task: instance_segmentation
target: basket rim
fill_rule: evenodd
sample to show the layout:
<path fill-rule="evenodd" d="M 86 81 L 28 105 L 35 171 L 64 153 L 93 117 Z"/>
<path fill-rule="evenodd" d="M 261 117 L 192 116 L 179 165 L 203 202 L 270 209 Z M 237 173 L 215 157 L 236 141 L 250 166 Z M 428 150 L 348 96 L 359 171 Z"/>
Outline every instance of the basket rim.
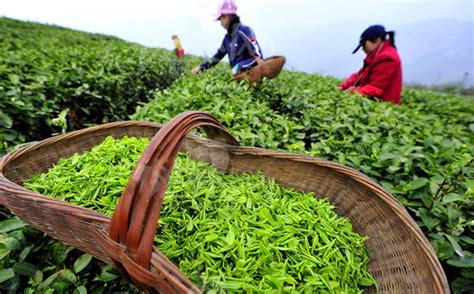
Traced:
<path fill-rule="evenodd" d="M 308 155 L 298 154 L 255 147 L 230 145 L 192 134 L 188 134 L 186 137 L 206 146 L 215 146 L 224 147 L 229 152 L 237 155 L 244 154 L 283 159 L 292 161 L 308 163 L 332 169 L 351 178 L 368 189 L 374 191 L 388 208 L 396 215 L 398 220 L 411 232 L 411 238 L 416 238 L 416 242 L 435 269 L 431 271 L 432 275 L 437 274 L 435 279 L 439 288 L 449 292 L 449 288 L 446 276 L 433 248 L 427 238 L 402 204 L 383 187 L 363 173 L 355 169 L 342 164 Z M 111 217 L 87 208 L 72 204 L 66 201 L 46 196 L 27 189 L 22 186 L 11 181 L 5 175 L 4 171 L 13 166 L 16 160 L 27 154 L 43 147 L 86 134 L 109 129 L 131 126 L 151 127 L 159 129 L 164 125 L 146 121 L 137 121 L 129 120 L 109 123 L 95 126 L 52 137 L 32 143 L 20 149 L 11 152 L 0 158 L 0 177 L 10 182 L 11 187 L 4 187 L 0 186 L 0 190 L 4 190 L 8 192 L 18 192 L 22 194 L 15 194 L 16 197 L 43 203 L 68 215 L 76 216 L 82 220 L 100 222 L 107 226 L 110 222 Z M 154 247 L 153 254 L 161 254 L 159 250 Z"/>

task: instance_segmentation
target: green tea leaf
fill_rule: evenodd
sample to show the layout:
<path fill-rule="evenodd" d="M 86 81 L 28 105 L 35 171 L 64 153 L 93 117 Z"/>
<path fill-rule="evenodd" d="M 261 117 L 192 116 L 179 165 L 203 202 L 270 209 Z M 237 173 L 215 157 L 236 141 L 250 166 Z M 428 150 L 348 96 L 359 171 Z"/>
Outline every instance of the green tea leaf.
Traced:
<path fill-rule="evenodd" d="M 18 262 L 20 263 L 16 263 L 13 267 L 13 270 L 17 273 L 21 275 L 28 276 L 33 276 L 37 270 L 36 266 L 30 263 L 26 262 Z"/>
<path fill-rule="evenodd" d="M 27 225 L 22 221 L 20 219 L 12 218 L 13 219 L 8 219 L 0 222 L 0 233 L 3 233 L 12 231 L 23 227 Z"/>
<path fill-rule="evenodd" d="M 99 277 L 100 280 L 105 282 L 109 282 L 118 278 L 119 277 L 118 275 L 113 273 L 113 268 L 110 266 L 105 266 L 104 268 L 103 266 L 101 273 Z"/>
<path fill-rule="evenodd" d="M 15 274 L 13 269 L 12 268 L 9 268 L 5 269 L 0 269 L 0 283 L 2 283 L 14 277 Z"/>
<path fill-rule="evenodd" d="M 71 271 L 67 269 L 63 269 L 65 270 L 60 271 L 58 275 L 60 277 L 72 283 L 75 283 L 77 280 L 77 278 L 75 274 Z"/>
<path fill-rule="evenodd" d="M 411 185 L 412 190 L 415 190 L 420 188 L 428 184 L 429 182 L 429 180 L 425 178 L 418 178 L 410 182 L 410 187 Z"/>
<path fill-rule="evenodd" d="M 447 261 L 447 263 L 453 266 L 463 268 L 474 268 L 474 257 L 469 257 L 471 258 L 454 258 Z"/>
<path fill-rule="evenodd" d="M 463 196 L 455 193 L 450 193 L 446 195 L 443 198 L 442 202 L 445 203 L 449 203 L 457 201 L 461 201 L 463 200 Z"/>
<path fill-rule="evenodd" d="M 11 251 L 5 244 L 1 243 L 0 244 L 0 261 L 4 259 Z"/>
<path fill-rule="evenodd" d="M 225 239 L 226 239 L 226 243 L 230 246 L 234 243 L 235 238 L 235 234 L 232 229 L 229 229 L 228 233 Z"/>
<path fill-rule="evenodd" d="M 439 239 L 433 240 L 431 242 L 436 252 L 439 259 L 441 260 L 445 260 L 451 258 L 454 254 L 454 249 L 450 242 L 446 241 L 443 237 L 443 239 Z"/>
<path fill-rule="evenodd" d="M 38 289 L 41 290 L 46 288 L 52 284 L 57 277 L 59 273 L 57 272 L 51 275 L 38 286 Z"/>
<path fill-rule="evenodd" d="M 464 257 L 464 255 L 463 251 L 461 247 L 455 238 L 447 234 L 444 234 L 445 236 L 449 241 L 453 247 L 455 251 L 460 257 Z"/>
<path fill-rule="evenodd" d="M 418 212 L 422 220 L 424 225 L 430 230 L 440 224 L 440 220 L 436 218 L 433 217 L 431 213 L 429 213 L 429 211 L 425 209 L 419 209 Z"/>
<path fill-rule="evenodd" d="M 76 288 L 74 292 L 74 294 L 86 294 L 88 293 L 86 288 L 84 286 L 80 286 Z"/>
<path fill-rule="evenodd" d="M 73 266 L 75 274 L 80 272 L 91 262 L 92 258 L 92 256 L 88 254 L 83 254 L 76 260 Z"/>

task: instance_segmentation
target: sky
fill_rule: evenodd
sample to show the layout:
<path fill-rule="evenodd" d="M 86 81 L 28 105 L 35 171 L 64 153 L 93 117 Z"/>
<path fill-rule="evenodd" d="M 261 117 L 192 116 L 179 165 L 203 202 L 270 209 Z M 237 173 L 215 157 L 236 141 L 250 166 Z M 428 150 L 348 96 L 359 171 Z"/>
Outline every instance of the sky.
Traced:
<path fill-rule="evenodd" d="M 380 23 L 386 26 L 387 30 L 401 28 L 433 19 L 448 19 L 459 22 L 474 21 L 474 0 L 397 0 L 347 0 L 237 0 L 238 12 L 243 22 L 253 28 L 266 56 L 283 54 L 288 58 L 288 68 L 298 70 L 341 76 L 360 67 L 364 53 L 350 54 L 356 45 L 360 34 L 368 25 Z M 101 33 L 117 36 L 128 41 L 136 42 L 151 47 L 173 48 L 171 34 L 178 34 L 187 53 L 205 56 L 212 56 L 220 44 L 225 32 L 213 18 L 217 6 L 218 0 L 157 0 L 153 1 L 141 0 L 94 0 L 69 1 L 65 0 L 0 0 L 0 15 L 17 19 L 58 25 L 88 32 Z M 472 49 L 473 33 L 472 28 L 465 41 Z M 344 67 L 325 61 L 329 59 L 337 59 Z"/>

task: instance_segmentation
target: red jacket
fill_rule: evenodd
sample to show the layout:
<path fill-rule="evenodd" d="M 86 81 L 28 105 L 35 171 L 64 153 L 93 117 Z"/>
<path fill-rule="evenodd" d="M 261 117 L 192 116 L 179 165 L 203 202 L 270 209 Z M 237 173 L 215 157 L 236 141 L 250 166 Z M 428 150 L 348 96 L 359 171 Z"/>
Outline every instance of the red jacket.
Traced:
<path fill-rule="evenodd" d="M 400 104 L 400 100 L 402 85 L 402 78 L 401 61 L 396 49 L 392 46 L 389 41 L 385 41 L 380 47 L 372 51 L 364 60 L 364 66 L 358 72 L 353 74 L 340 85 L 343 90 L 355 86 L 356 91 L 365 96 L 378 98 L 384 101 L 391 102 L 395 104 Z"/>

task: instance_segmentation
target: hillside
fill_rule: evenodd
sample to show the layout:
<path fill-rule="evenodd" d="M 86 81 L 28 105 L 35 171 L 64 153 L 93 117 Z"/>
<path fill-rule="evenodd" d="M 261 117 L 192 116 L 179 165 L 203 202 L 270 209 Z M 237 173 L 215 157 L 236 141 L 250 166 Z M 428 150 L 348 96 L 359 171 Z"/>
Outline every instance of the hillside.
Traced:
<path fill-rule="evenodd" d="M 79 125 L 95 124 L 124 119 L 127 115 L 133 113 L 136 103 L 147 101 L 149 91 L 169 86 L 183 71 L 183 64 L 178 62 L 169 51 L 158 49 L 150 49 L 139 45 L 126 42 L 115 37 L 81 32 L 59 27 L 18 21 L 0 17 L 0 103 L 3 107 L 0 111 L 0 154 L 10 147 L 23 142 L 45 138 L 61 129 L 52 125 L 52 119 L 58 116 L 62 110 L 68 109 L 74 118 L 74 124 Z"/>
<path fill-rule="evenodd" d="M 240 144 L 309 155 L 337 162 L 361 171 L 390 192 L 407 210 L 431 243 L 445 270 L 454 293 L 473 292 L 474 242 L 474 179 L 474 101 L 469 98 L 421 90 L 403 89 L 401 106 L 373 101 L 357 95 L 335 90 L 339 80 L 332 77 L 284 70 L 276 79 L 266 80 L 256 87 L 233 81 L 227 65 L 222 64 L 197 76 L 189 74 L 189 69 L 200 61 L 198 57 L 188 56 L 179 63 L 169 51 L 149 48 L 125 42 L 114 37 L 84 33 L 56 27 L 16 21 L 2 18 L 0 22 L 0 135 L 3 151 L 23 142 L 51 136 L 51 132 L 70 131 L 79 126 L 70 124 L 54 126 L 52 120 L 65 109 L 75 110 L 84 125 L 101 124 L 108 121 L 133 119 L 165 123 L 178 114 L 191 109 L 211 113 L 239 140 Z M 27 225 L 2 208 L 0 216 L 0 288 L 11 292 L 88 293 L 132 292 L 137 291 L 111 267 L 69 246 L 56 241 Z M 105 197 L 98 188 L 96 197 Z"/>

